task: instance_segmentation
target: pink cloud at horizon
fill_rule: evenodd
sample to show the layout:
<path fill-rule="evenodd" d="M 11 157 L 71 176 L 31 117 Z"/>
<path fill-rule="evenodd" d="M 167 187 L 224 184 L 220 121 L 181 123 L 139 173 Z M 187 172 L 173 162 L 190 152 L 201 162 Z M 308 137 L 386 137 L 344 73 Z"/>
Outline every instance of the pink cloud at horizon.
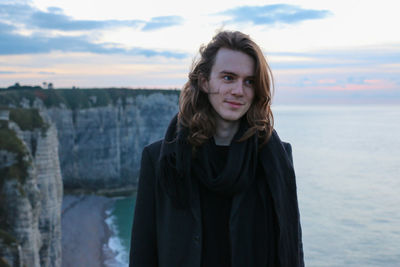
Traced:
<path fill-rule="evenodd" d="M 400 83 L 396 81 L 393 77 L 381 78 L 356 78 L 343 76 L 338 78 L 320 77 L 314 77 L 313 78 L 311 74 L 307 77 L 303 77 L 299 76 L 294 79 L 276 80 L 276 87 L 281 89 L 290 91 L 294 90 L 312 90 L 324 92 L 329 91 L 369 91 L 376 90 L 374 91 L 389 90 L 400 90 Z"/>
<path fill-rule="evenodd" d="M 320 89 L 322 90 L 326 89 L 336 91 L 352 91 L 373 90 L 386 90 L 399 89 L 399 85 L 392 81 L 382 80 L 377 80 L 379 79 L 374 80 L 370 79 L 372 80 L 364 80 L 364 83 L 348 83 L 341 85 L 333 85 L 325 84 L 324 87 L 319 87 L 317 86 L 313 88 L 316 89 Z"/>

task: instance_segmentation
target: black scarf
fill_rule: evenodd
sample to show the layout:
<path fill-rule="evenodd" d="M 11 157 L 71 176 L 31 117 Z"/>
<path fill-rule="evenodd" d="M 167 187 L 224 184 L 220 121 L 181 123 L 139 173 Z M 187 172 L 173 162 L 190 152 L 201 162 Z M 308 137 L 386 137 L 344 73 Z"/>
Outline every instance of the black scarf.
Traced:
<path fill-rule="evenodd" d="M 240 142 L 238 141 L 249 128 L 245 119 L 241 120 L 239 128 L 232 141 L 229 150 L 226 166 L 220 174 L 215 175 L 214 169 L 214 165 L 216 158 L 214 139 L 210 138 L 207 142 L 197 149 L 193 158 L 192 155 L 192 146 L 188 143 L 187 138 L 188 130 L 178 126 L 177 114 L 170 123 L 161 148 L 160 158 L 159 173 L 162 184 L 170 198 L 177 207 L 186 207 L 189 201 L 191 177 L 195 177 L 200 180 L 211 190 L 227 195 L 233 195 L 246 189 L 254 180 L 257 162 L 258 140 L 257 136 L 255 135 L 245 141 Z"/>
<path fill-rule="evenodd" d="M 214 139 L 210 137 L 209 141 L 202 145 L 196 152 L 192 167 L 192 175 L 198 179 L 211 190 L 218 192 L 225 195 L 231 195 L 231 196 L 247 189 L 250 184 L 254 181 L 257 161 L 257 155 L 258 145 L 257 138 L 255 135 L 246 141 L 239 142 L 238 140 L 241 138 L 248 128 L 246 120 L 241 120 L 238 131 L 235 135 L 229 148 L 226 164 L 221 173 L 216 173 L 216 168 L 215 164 L 219 159 L 217 158 L 216 147 L 214 143 Z"/>
<path fill-rule="evenodd" d="M 197 150 L 194 159 L 192 155 L 192 146 L 187 142 L 188 129 L 178 126 L 177 114 L 170 123 L 161 147 L 157 174 L 159 181 L 174 205 L 179 208 L 187 208 L 190 204 L 191 191 L 193 179 L 199 179 L 210 189 L 224 194 L 235 195 L 234 202 L 238 203 L 236 210 L 232 210 L 232 217 L 236 225 L 251 225 L 247 230 L 233 229 L 238 232 L 233 242 L 238 245 L 232 253 L 247 250 L 247 236 L 246 231 L 251 231 L 250 227 L 260 220 L 264 220 L 265 227 L 261 226 L 260 235 L 264 236 L 261 246 L 268 247 L 272 244 L 264 243 L 272 237 L 267 233 L 276 232 L 279 266 L 303 266 L 303 260 L 301 244 L 301 234 L 295 180 L 293 166 L 278 136 L 274 130 L 267 144 L 259 150 L 257 133 L 243 142 L 237 142 L 248 128 L 247 122 L 242 119 L 240 126 L 231 143 L 226 165 L 221 174 L 215 176 L 212 167 L 213 159 L 209 157 L 212 152 L 212 138 Z M 263 212 L 258 216 L 252 208 L 257 202 L 262 202 Z M 276 218 L 276 230 L 272 224 L 271 215 Z M 254 197 L 255 193 L 259 193 L 261 201 Z M 257 169 L 257 176 L 263 179 L 255 179 Z M 250 222 L 245 218 L 250 218 Z"/>

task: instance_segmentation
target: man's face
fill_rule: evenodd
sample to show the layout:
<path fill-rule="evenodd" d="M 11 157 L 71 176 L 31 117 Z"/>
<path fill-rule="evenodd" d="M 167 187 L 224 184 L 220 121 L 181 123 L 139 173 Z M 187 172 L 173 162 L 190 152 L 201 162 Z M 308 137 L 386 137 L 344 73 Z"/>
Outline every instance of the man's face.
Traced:
<path fill-rule="evenodd" d="M 248 55 L 242 52 L 224 48 L 218 50 L 214 64 L 211 70 L 209 81 L 204 81 L 203 86 L 204 90 L 208 93 L 209 100 L 219 119 L 232 122 L 238 121 L 248 110 L 253 102 L 254 94 L 254 60 Z"/>

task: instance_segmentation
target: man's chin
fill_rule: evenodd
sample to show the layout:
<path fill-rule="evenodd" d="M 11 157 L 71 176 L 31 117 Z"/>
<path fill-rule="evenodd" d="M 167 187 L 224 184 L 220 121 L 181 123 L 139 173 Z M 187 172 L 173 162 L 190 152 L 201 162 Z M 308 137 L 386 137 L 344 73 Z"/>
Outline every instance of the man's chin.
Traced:
<path fill-rule="evenodd" d="M 242 115 L 226 115 L 224 116 L 219 116 L 221 120 L 232 123 L 237 122 L 241 121 L 239 120 L 244 116 Z"/>

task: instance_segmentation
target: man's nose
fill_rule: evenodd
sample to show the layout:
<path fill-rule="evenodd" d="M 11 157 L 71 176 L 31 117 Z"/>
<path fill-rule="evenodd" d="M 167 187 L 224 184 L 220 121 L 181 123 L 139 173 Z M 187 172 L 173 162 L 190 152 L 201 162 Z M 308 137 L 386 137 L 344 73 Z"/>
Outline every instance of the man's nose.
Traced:
<path fill-rule="evenodd" d="M 243 95 L 244 91 L 244 86 L 242 81 L 237 81 L 233 86 L 231 93 L 235 95 Z"/>

